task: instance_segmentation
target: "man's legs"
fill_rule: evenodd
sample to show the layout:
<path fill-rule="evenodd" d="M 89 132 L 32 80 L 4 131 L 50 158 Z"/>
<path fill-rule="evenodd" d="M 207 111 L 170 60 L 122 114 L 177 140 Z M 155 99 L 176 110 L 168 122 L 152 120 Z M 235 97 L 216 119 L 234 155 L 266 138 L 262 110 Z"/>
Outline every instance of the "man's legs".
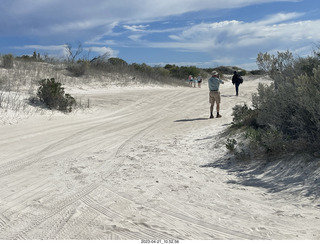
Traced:
<path fill-rule="evenodd" d="M 236 91 L 236 96 L 238 96 L 239 86 L 240 85 L 236 83 L 235 85 Z"/>
<path fill-rule="evenodd" d="M 209 97 L 210 95 L 210 100 L 209 100 L 211 105 L 210 108 L 210 118 L 214 118 L 213 113 L 214 104 L 216 103 L 217 117 L 218 118 L 222 117 L 221 116 L 219 113 L 220 109 L 220 102 L 221 98 L 220 97 L 220 93 L 218 92 L 212 92 L 211 90 Z"/>
<path fill-rule="evenodd" d="M 220 103 L 217 102 L 216 108 L 217 110 L 217 116 L 215 117 L 219 118 L 222 116 L 219 114 L 220 108 Z"/>
<path fill-rule="evenodd" d="M 210 109 L 210 118 L 214 118 L 213 113 L 214 104 L 215 103 L 211 104 Z"/>

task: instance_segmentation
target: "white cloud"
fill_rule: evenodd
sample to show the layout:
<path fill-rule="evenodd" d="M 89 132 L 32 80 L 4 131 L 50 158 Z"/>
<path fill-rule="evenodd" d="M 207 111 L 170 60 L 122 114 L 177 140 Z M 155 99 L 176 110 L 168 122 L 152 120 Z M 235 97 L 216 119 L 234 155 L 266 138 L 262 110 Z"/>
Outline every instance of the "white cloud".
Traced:
<path fill-rule="evenodd" d="M 141 38 L 145 35 L 135 34 L 136 35 L 131 35 L 127 37 L 133 41 L 137 42 L 141 42 Z"/>
<path fill-rule="evenodd" d="M 17 46 L 13 47 L 13 49 L 28 50 L 32 50 L 41 51 L 48 54 L 55 56 L 65 57 L 67 53 L 66 49 L 66 45 L 25 45 L 23 46 Z"/>
<path fill-rule="evenodd" d="M 237 8 L 253 5 L 283 1 L 288 2 L 296 2 L 300 0 L 214 0 L 164 0 L 160 1 L 138 0 L 121 0 L 113 1 L 97 0 L 93 1 L 81 0 L 44 0 L 40 1 L 27 0 L 2 1 L 0 8 L 2 21 L 0 23 L 0 36 L 17 35 L 21 37 L 30 36 L 35 39 L 39 37 L 45 37 L 46 43 L 64 43 L 70 40 L 82 40 L 86 48 L 99 53 L 110 51 L 115 57 L 119 52 L 109 47 L 115 45 L 125 47 L 135 46 L 171 49 L 175 51 L 211 53 L 212 62 L 235 62 L 228 57 L 233 56 L 254 56 L 257 52 L 278 49 L 303 50 L 304 47 L 314 45 L 314 42 L 320 41 L 320 33 L 318 29 L 320 20 L 306 21 L 296 21 L 305 14 L 295 12 L 287 13 L 283 12 L 268 16 L 261 16 L 261 20 L 249 22 L 231 20 L 209 23 L 193 24 L 189 23 L 182 27 L 159 28 L 151 23 L 156 20 L 166 20 L 170 17 L 205 10 L 213 10 Z M 64 45 L 40 46 L 24 46 L 29 49 L 59 51 L 64 50 Z M 158 41 L 149 37 L 156 33 L 166 33 L 166 38 L 162 36 Z M 124 40 L 121 35 L 126 35 Z"/>
<path fill-rule="evenodd" d="M 25 46 L 17 47 L 13 47 L 16 49 L 32 49 L 37 50 L 54 51 L 59 51 L 64 50 L 66 46 L 64 45 L 23 45 Z"/>
<path fill-rule="evenodd" d="M 54 35 L 60 32 L 85 30 L 89 28 L 96 28 L 108 25 L 115 22 L 122 23 L 131 29 L 136 27 L 136 31 L 142 30 L 145 25 L 130 26 L 130 24 L 139 23 L 148 23 L 149 21 L 163 19 L 175 15 L 180 15 L 185 13 L 211 9 L 213 10 L 244 7 L 248 5 L 282 1 L 295 2 L 296 0 L 220 0 L 204 0 L 200 1 L 196 0 L 164 0 L 160 1 L 138 0 L 133 1 L 129 0 L 119 0 L 115 1 L 95 0 L 94 2 L 85 0 L 45 0 L 41 1 L 21 0 L 10 0 L 0 4 L 0 9 L 2 16 L 2 20 L 5 20 L 5 26 L 1 26 L 2 33 L 13 33 L 26 34 L 30 33 L 31 28 L 36 35 Z"/>
<path fill-rule="evenodd" d="M 24 46 L 17 47 L 19 46 L 14 47 L 14 49 L 23 49 L 21 50 L 27 49 L 36 50 L 38 51 L 59 53 L 61 57 L 62 56 L 66 56 L 66 45 L 24 45 Z M 107 53 L 109 53 L 111 57 L 117 57 L 119 51 L 112 49 L 113 48 L 102 46 L 104 47 L 96 46 L 90 46 L 92 47 L 88 47 L 84 48 L 84 51 L 90 52 L 94 52 L 99 54 L 100 55 Z"/>
<path fill-rule="evenodd" d="M 50 31 L 51 31 L 55 33 L 61 33 L 71 31 L 86 30 L 100 25 L 104 22 L 102 22 L 98 20 L 85 20 L 81 21 L 78 21 L 66 23 L 59 24 L 55 24 L 50 27 Z"/>
<path fill-rule="evenodd" d="M 304 15 L 304 13 L 299 13 L 294 12 L 290 13 L 279 13 L 267 16 L 265 19 L 259 22 L 260 24 L 267 25 L 279 23 L 286 21 L 295 19 L 300 17 Z"/>
<path fill-rule="evenodd" d="M 320 25 L 320 20 L 316 20 L 296 21 L 297 18 L 303 15 L 303 13 L 280 13 L 271 15 L 264 19 L 251 22 L 246 22 L 233 20 L 210 23 L 202 23 L 191 26 L 175 34 L 168 35 L 169 41 L 164 42 L 150 41 L 144 41 L 142 46 L 154 48 L 163 48 L 191 52 L 199 52 L 211 54 L 212 58 L 212 63 L 230 65 L 240 61 L 243 55 L 248 61 L 248 57 L 254 57 L 260 52 L 269 52 L 273 50 L 289 50 L 298 55 L 304 55 L 307 50 L 311 51 L 316 42 L 320 42 L 320 33 L 318 29 Z M 246 67 L 253 67 L 255 63 L 246 63 Z"/>
<path fill-rule="evenodd" d="M 320 20 L 308 21 L 294 21 L 276 24 L 276 22 L 281 22 L 285 20 L 293 19 L 294 16 L 299 16 L 299 14 L 294 13 L 282 14 L 284 13 L 271 16 L 267 19 L 261 21 L 248 23 L 234 20 L 211 23 L 203 23 L 195 25 L 186 30 L 183 31 L 179 34 L 169 35 L 173 42 L 159 42 L 149 43 L 149 47 L 178 48 L 200 51 L 200 50 L 204 52 L 210 49 L 213 51 L 222 50 L 236 50 L 240 48 L 246 48 L 250 47 L 256 51 L 257 48 L 269 47 L 272 42 L 272 46 L 276 45 L 280 48 L 287 47 L 287 49 L 301 45 L 310 44 L 310 40 L 316 40 L 320 41 L 320 33 L 317 28 L 320 24 Z"/>
<path fill-rule="evenodd" d="M 17 49 L 24 50 L 28 49 L 31 50 L 41 51 L 45 53 L 53 53 L 60 56 L 65 56 L 66 54 L 66 45 L 25 45 L 23 46 L 17 46 L 13 47 L 13 49 Z"/>
<path fill-rule="evenodd" d="M 113 49 L 109 47 L 99 47 L 93 46 L 85 49 L 89 50 L 87 51 L 92 51 L 98 53 L 100 55 L 102 55 L 106 53 L 109 53 L 110 57 L 117 57 L 117 56 L 119 52 L 119 51 Z"/>
<path fill-rule="evenodd" d="M 132 26 L 128 25 L 124 25 L 123 27 L 128 30 L 135 32 L 138 32 L 145 31 L 146 28 L 150 26 L 148 25 L 130 25 Z"/>

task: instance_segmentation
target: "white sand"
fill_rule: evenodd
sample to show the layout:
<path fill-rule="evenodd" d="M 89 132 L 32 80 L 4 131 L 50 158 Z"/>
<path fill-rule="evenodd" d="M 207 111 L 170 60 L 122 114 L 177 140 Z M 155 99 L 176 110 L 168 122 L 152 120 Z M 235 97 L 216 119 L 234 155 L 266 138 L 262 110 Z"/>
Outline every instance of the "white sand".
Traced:
<path fill-rule="evenodd" d="M 320 202 L 315 196 L 319 188 L 319 169 L 300 163 L 299 168 L 284 172 L 279 169 L 293 162 L 269 162 L 264 169 L 256 163 L 236 163 L 229 155 L 220 134 L 232 121 L 232 107 L 237 104 L 250 103 L 252 93 L 256 91 L 258 80 L 247 80 L 240 88 L 240 97 L 234 96 L 235 91 L 230 81 L 221 86 L 222 101 L 221 108 L 222 118 L 208 120 L 209 110 L 207 85 L 203 83 L 203 88 L 117 88 L 101 90 L 83 90 L 79 96 L 90 99 L 92 109 L 67 115 L 56 113 L 34 115 L 17 123 L 0 126 L 0 239 L 188 239 L 320 239 Z M 304 175 L 303 170 L 310 174 L 312 168 L 312 176 Z"/>

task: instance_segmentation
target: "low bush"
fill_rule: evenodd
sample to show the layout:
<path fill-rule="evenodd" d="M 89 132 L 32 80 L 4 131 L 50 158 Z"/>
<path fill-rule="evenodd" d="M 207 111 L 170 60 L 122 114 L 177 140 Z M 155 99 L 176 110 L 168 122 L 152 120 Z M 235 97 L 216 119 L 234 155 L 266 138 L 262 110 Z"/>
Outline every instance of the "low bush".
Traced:
<path fill-rule="evenodd" d="M 89 62 L 80 60 L 75 63 L 72 63 L 68 64 L 67 69 L 68 71 L 72 73 L 73 76 L 78 77 L 83 76 L 87 70 L 89 66 Z"/>
<path fill-rule="evenodd" d="M 258 128 L 259 126 L 257 123 L 257 111 L 250 108 L 245 104 L 243 105 L 236 105 L 233 109 L 233 114 L 232 112 L 233 118 L 232 126 L 238 128 L 245 126 Z"/>
<path fill-rule="evenodd" d="M 50 109 L 56 109 L 61 111 L 70 112 L 72 111 L 72 108 L 76 103 L 75 99 L 69 94 L 65 94 L 64 89 L 61 83 L 57 82 L 56 82 L 54 78 L 50 78 L 52 79 L 44 79 L 40 81 L 39 82 L 40 87 L 38 88 L 37 95 L 41 102 L 42 102 L 47 105 Z"/>
<path fill-rule="evenodd" d="M 271 85 L 258 84 L 258 93 L 252 96 L 252 109 L 245 105 L 238 105 L 233 108 L 233 127 L 247 130 L 247 137 L 253 142 L 264 148 L 267 153 L 272 153 L 277 154 L 281 152 L 314 152 L 320 149 L 320 112 L 319 108 L 320 100 L 320 58 L 318 54 L 312 57 L 294 59 L 292 54 L 288 52 L 282 53 L 278 53 L 278 56 L 263 54 L 259 54 L 257 61 L 259 67 L 267 72 L 274 81 Z"/>
<path fill-rule="evenodd" d="M 13 68 L 13 64 L 14 58 L 12 54 L 7 54 L 2 57 L 3 61 L 3 67 L 8 69 Z"/>
<path fill-rule="evenodd" d="M 262 70 L 252 70 L 248 72 L 250 73 L 248 74 L 255 75 L 265 75 L 265 72 Z"/>
<path fill-rule="evenodd" d="M 237 141 L 233 138 L 234 139 L 228 138 L 226 144 L 225 144 L 227 149 L 232 152 L 234 152 L 236 149 Z"/>

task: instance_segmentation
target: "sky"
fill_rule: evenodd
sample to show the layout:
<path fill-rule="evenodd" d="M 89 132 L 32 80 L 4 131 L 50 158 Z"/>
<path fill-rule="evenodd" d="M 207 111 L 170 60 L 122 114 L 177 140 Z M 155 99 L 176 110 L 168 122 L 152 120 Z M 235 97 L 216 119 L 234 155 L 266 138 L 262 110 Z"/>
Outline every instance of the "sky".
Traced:
<path fill-rule="evenodd" d="M 174 64 L 180 66 L 189 66 L 193 65 L 203 68 L 213 68 L 221 65 L 230 66 L 236 66 L 249 70 L 257 69 L 256 58 L 259 52 L 274 54 L 278 52 L 289 50 L 296 56 L 303 57 L 310 55 L 320 46 L 320 1 L 316 0 L 89 0 L 0 0 L 0 54 L 6 54 L 10 53 L 16 56 L 31 55 L 35 51 L 41 54 L 62 58 L 66 57 L 66 44 L 70 44 L 75 50 L 81 42 L 83 51 L 78 58 L 91 58 L 107 53 L 112 57 L 118 57 L 129 63 L 145 63 L 151 66 Z"/>

